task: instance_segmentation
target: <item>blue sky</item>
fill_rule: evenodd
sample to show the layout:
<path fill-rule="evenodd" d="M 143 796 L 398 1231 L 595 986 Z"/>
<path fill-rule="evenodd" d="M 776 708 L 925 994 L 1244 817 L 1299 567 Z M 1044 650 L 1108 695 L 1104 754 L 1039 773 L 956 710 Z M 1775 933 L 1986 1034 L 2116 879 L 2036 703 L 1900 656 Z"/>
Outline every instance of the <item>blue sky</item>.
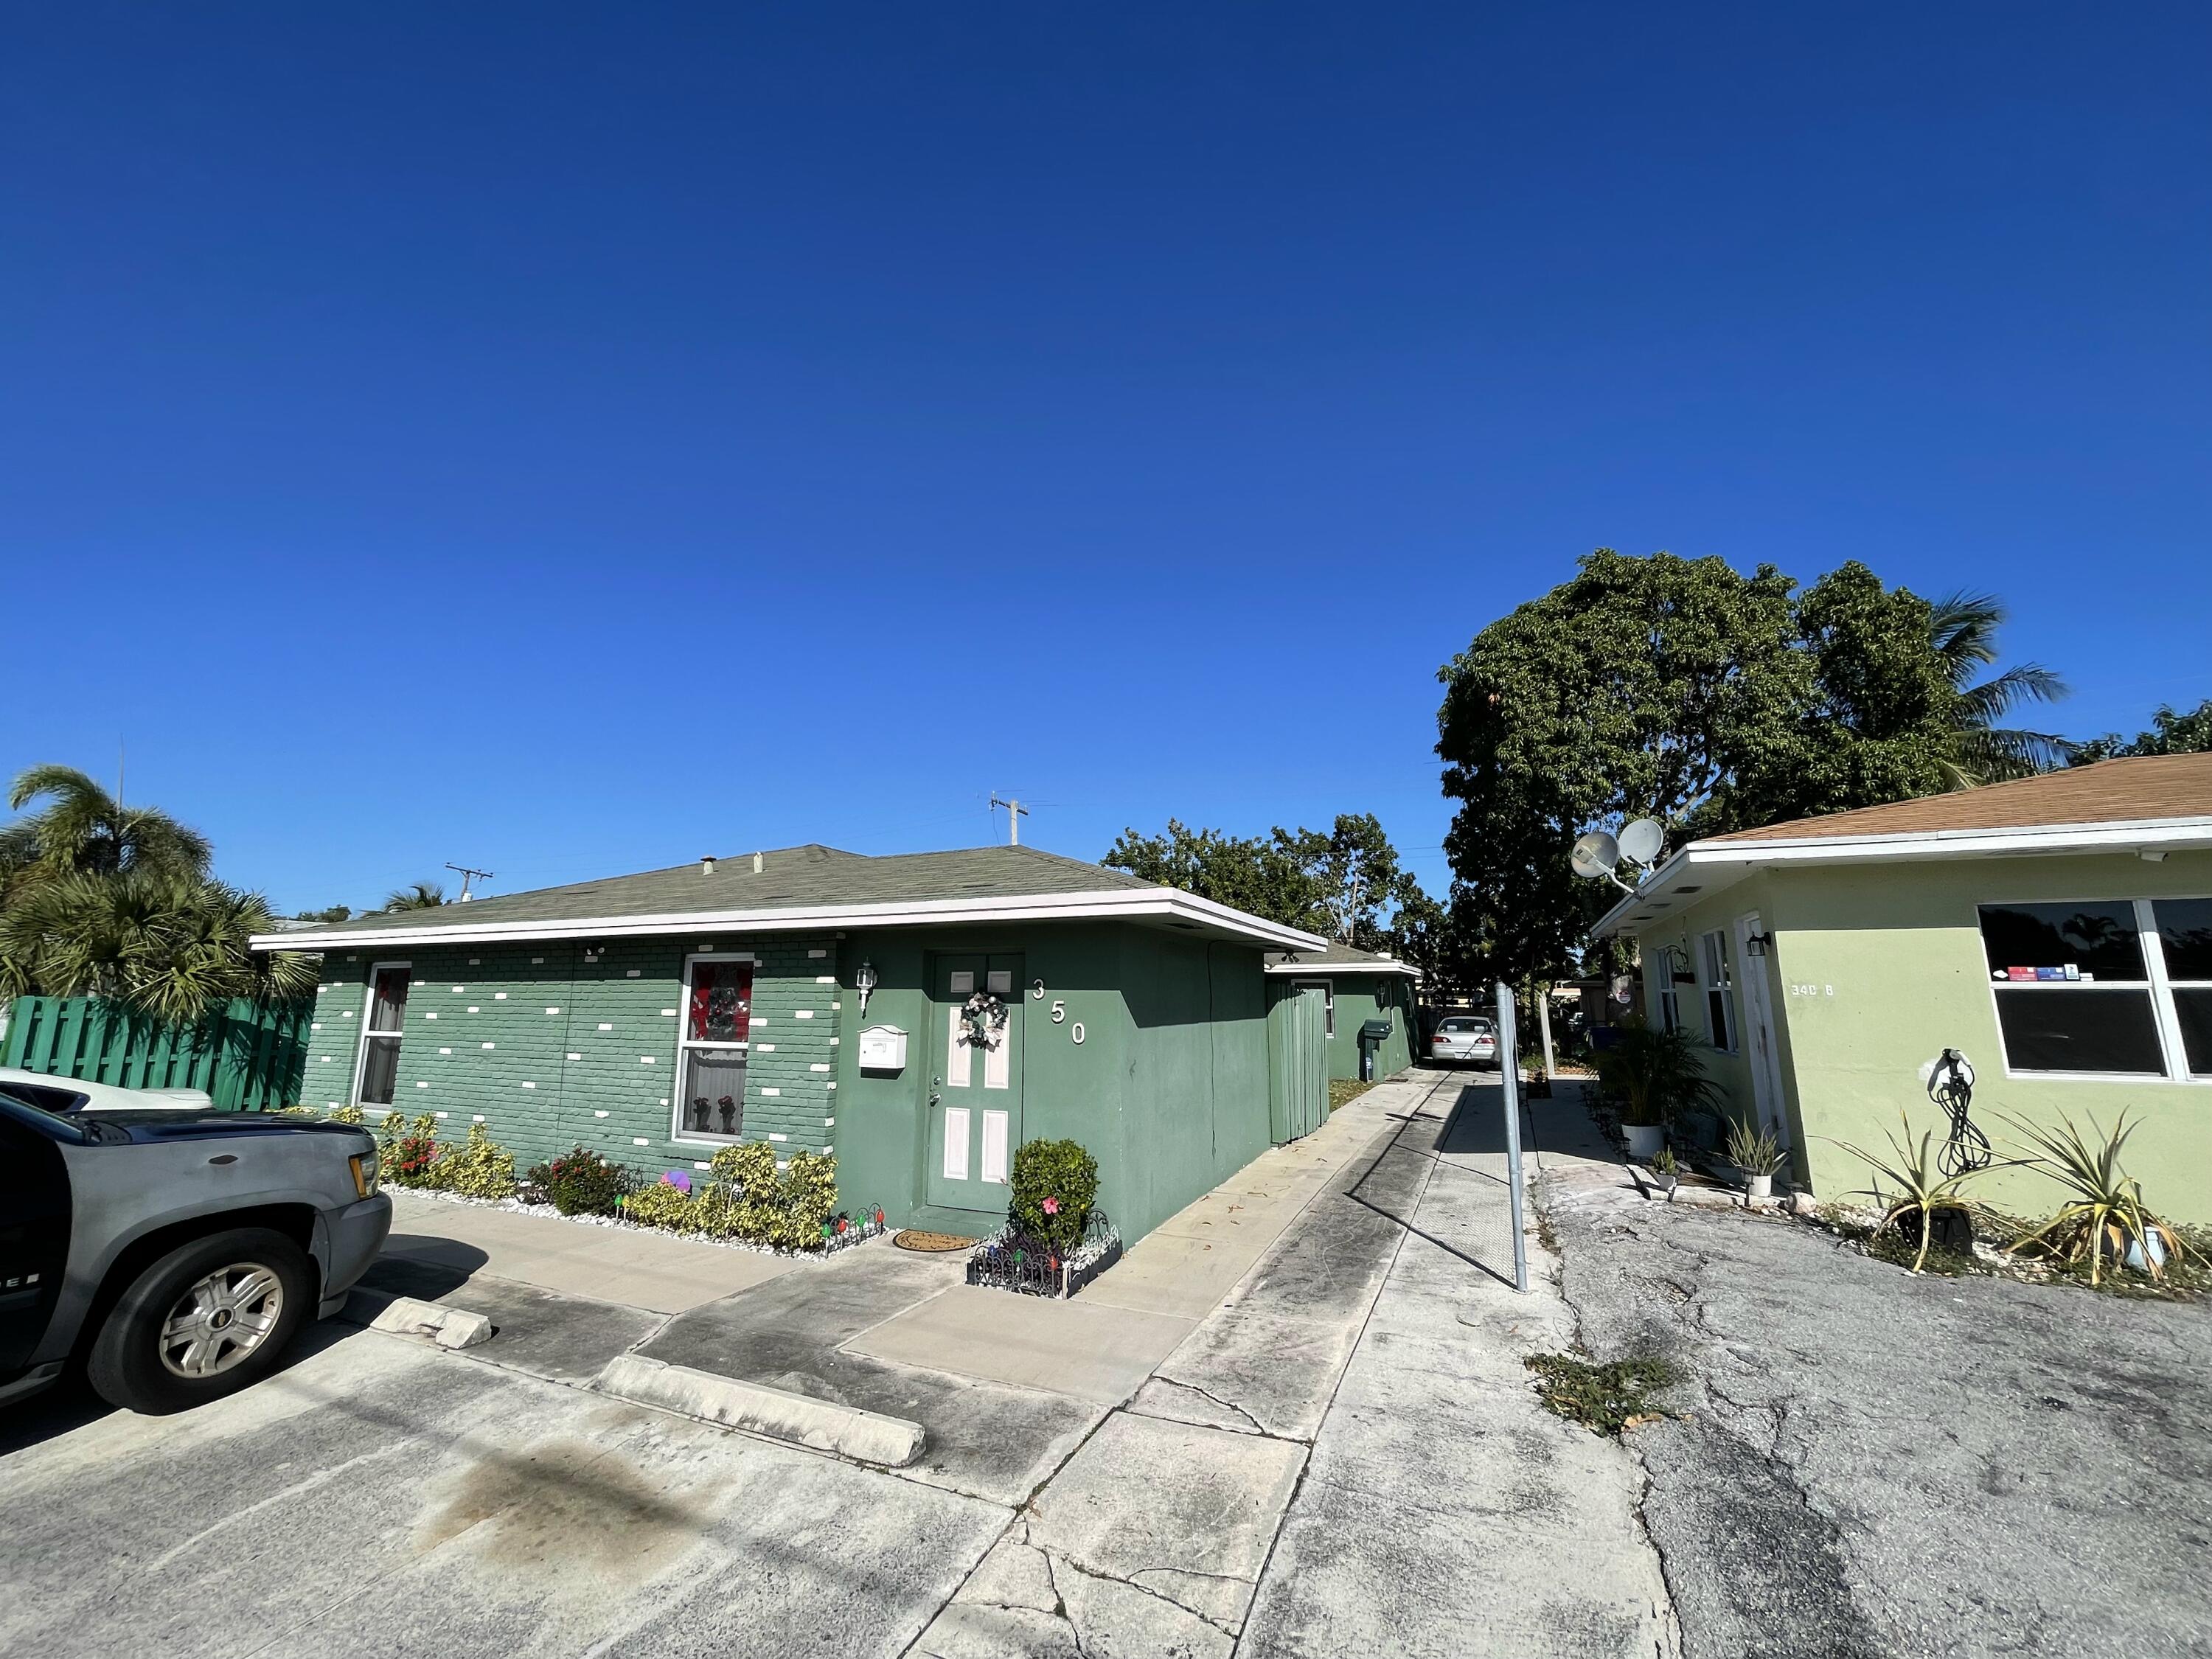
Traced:
<path fill-rule="evenodd" d="M 0 51 L 0 537 L 16 684 L 0 768 L 59 760 L 112 775 L 213 836 L 221 873 L 289 907 L 366 902 L 451 860 L 492 868 L 499 891 L 816 838 L 866 852 L 988 842 L 994 788 L 1038 803 L 1024 838 L 1081 857 L 1171 815 L 1245 832 L 1370 809 L 1441 890 L 1434 671 L 1488 621 L 1560 580 L 1595 545 L 1774 562 L 1806 580 L 1850 556 L 1922 591 L 1988 586 L 2015 607 L 2008 646 L 2075 681 L 2063 730 L 2139 729 L 2157 702 L 2210 696 L 2212 325 L 2212 13 L 2199 6 L 946 4 L 18 8 Z"/>

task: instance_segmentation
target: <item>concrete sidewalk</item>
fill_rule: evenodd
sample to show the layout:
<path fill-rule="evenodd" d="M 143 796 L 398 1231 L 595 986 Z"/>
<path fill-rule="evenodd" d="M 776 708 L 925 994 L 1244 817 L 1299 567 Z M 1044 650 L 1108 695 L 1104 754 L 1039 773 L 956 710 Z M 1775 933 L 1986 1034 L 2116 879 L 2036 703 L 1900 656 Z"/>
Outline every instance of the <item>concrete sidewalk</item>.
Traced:
<path fill-rule="evenodd" d="M 1522 1355 L 1571 1346 L 1573 1323 L 1533 1236 L 1537 1292 L 1513 1293 L 1497 1087 L 1446 1073 L 1419 1072 L 1360 1097 L 1328 1127 L 1361 1147 L 1275 1232 L 1273 1249 L 1030 1499 L 915 1649 L 939 1659 L 1022 1655 L 1667 1655 L 1674 1639 L 1655 1557 L 1636 1523 L 1637 1470 L 1620 1447 L 1545 1413 L 1530 1391 Z"/>
<path fill-rule="evenodd" d="M 565 1296 L 588 1297 L 666 1315 L 676 1314 L 775 1278 L 803 1264 L 796 1259 L 721 1247 L 641 1229 L 607 1227 L 424 1196 L 401 1189 L 392 1191 L 395 1216 L 384 1260 L 415 1266 L 463 1282 L 479 1273 Z"/>

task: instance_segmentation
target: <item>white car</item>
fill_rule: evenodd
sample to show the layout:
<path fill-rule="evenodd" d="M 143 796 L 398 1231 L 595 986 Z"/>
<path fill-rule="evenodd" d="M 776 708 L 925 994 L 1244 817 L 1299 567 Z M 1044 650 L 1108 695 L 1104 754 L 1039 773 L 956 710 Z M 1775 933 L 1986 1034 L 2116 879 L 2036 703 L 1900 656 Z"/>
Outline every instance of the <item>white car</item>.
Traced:
<path fill-rule="evenodd" d="M 1441 1019 L 1430 1041 L 1430 1057 L 1432 1061 L 1445 1064 L 1494 1064 L 1497 1057 L 1497 1040 L 1492 1020 L 1480 1016 L 1452 1015 Z"/>
<path fill-rule="evenodd" d="M 59 1077 L 11 1067 L 0 1067 L 0 1090 L 36 1108 L 64 1116 L 82 1112 L 172 1110 L 206 1113 L 215 1109 L 210 1095 L 204 1091 L 191 1089 L 136 1090 L 83 1079 Z"/>

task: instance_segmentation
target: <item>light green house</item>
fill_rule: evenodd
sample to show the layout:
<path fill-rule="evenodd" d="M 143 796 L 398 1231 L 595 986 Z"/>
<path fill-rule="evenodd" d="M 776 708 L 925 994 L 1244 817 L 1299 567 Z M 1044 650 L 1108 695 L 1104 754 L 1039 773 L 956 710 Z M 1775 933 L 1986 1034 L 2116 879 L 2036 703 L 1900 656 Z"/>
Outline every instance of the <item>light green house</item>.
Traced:
<path fill-rule="evenodd" d="M 717 1147 L 744 1140 L 836 1153 L 842 1204 L 882 1206 L 890 1221 L 976 1235 L 1004 1218 L 1011 1155 L 1026 1139 L 1073 1138 L 1098 1158 L 1103 1207 L 1132 1241 L 1261 1152 L 1276 1135 L 1264 952 L 1319 945 L 1311 935 L 1117 872 L 1019 846 L 877 858 L 807 846 L 265 936 L 254 948 L 320 951 L 323 965 L 301 1099 L 319 1106 L 434 1114 L 454 1141 L 478 1121 L 524 1165 L 582 1144 L 645 1174 L 704 1170 Z"/>
<path fill-rule="evenodd" d="M 1318 950 L 1269 953 L 1267 969 L 1276 1018 L 1301 994 L 1318 995 L 1324 1036 L 1325 1076 L 1334 1081 L 1360 1077 L 1364 1028 L 1370 1022 L 1389 1025 L 1389 1034 L 1374 1042 L 1373 1076 L 1379 1080 L 1406 1068 L 1413 1060 L 1415 990 L 1421 975 L 1413 965 L 1391 957 L 1332 941 Z"/>
<path fill-rule="evenodd" d="M 1632 936 L 1641 955 L 1645 1018 L 1697 1032 L 1737 1115 L 1772 1124 L 1794 1150 L 1797 1175 L 1826 1199 L 1865 1185 L 1869 1172 L 1834 1141 L 1881 1149 L 1904 1108 L 1915 1125 L 1948 1134 L 1948 1117 L 1925 1093 L 1929 1068 L 1947 1048 L 1962 1053 L 1977 1073 L 1969 1121 L 2007 1155 L 2006 1117 L 2112 1127 L 2123 1111 L 2140 1124 L 2123 1157 L 2154 1206 L 2182 1221 L 2212 1222 L 2212 754 L 2118 759 L 2029 779 L 1711 838 L 1681 848 L 1597 923 L 1595 936 Z M 1998 1170 L 1984 1195 L 2022 1213 L 2048 1212 L 2057 1191 L 2039 1176 Z"/>

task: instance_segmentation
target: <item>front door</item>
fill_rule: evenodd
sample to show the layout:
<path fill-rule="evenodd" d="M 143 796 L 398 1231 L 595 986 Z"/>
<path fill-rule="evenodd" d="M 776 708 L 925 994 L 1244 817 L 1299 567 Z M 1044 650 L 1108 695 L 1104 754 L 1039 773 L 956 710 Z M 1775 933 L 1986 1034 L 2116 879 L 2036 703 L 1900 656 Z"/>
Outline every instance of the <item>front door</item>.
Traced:
<path fill-rule="evenodd" d="M 933 958 L 927 1198 L 933 1205 L 1002 1215 L 1008 1203 L 1012 1154 L 1020 1143 L 1023 1079 L 1021 957 L 1018 953 L 943 954 Z"/>
<path fill-rule="evenodd" d="M 1786 1146 L 1790 1142 L 1784 1111 L 1778 1048 L 1774 1028 L 1767 963 L 1770 957 L 1752 953 L 1748 941 L 1762 931 L 1759 914 L 1748 913 L 1737 918 L 1735 927 L 1735 962 L 1740 965 L 1741 1010 L 1745 1054 L 1752 1077 L 1755 1108 L 1760 1125 L 1772 1130 L 1778 1141 Z"/>

